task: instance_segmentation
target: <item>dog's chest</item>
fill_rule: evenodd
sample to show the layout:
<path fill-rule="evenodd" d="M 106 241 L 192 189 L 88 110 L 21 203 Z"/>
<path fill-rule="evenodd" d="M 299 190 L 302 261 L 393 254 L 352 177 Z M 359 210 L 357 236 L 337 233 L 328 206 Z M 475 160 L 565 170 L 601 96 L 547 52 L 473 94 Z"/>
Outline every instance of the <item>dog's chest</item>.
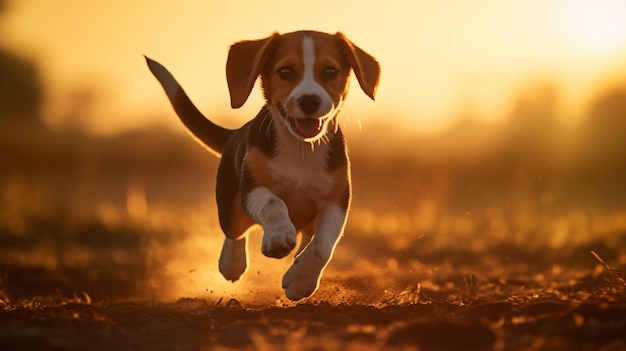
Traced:
<path fill-rule="evenodd" d="M 271 176 L 274 181 L 273 187 L 275 191 L 289 195 L 301 196 L 313 199 L 326 197 L 332 189 L 335 183 L 335 179 L 327 170 L 327 162 L 329 150 L 326 144 L 317 145 L 313 151 L 308 144 L 302 144 L 295 147 L 280 148 L 275 156 L 270 160 L 269 165 Z"/>

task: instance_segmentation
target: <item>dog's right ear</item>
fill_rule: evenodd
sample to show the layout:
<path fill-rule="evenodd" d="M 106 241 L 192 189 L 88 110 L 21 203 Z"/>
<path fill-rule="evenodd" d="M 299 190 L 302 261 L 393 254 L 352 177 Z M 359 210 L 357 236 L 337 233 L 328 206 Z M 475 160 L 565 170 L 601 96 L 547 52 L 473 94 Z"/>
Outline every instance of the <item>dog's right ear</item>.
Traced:
<path fill-rule="evenodd" d="M 270 45 L 279 35 L 276 33 L 267 38 L 259 40 L 238 42 L 232 45 L 229 51 L 226 68 L 226 72 L 231 101 L 231 108 L 238 108 L 242 106 L 248 98 L 256 80 L 259 75 L 268 55 L 268 49 Z"/>

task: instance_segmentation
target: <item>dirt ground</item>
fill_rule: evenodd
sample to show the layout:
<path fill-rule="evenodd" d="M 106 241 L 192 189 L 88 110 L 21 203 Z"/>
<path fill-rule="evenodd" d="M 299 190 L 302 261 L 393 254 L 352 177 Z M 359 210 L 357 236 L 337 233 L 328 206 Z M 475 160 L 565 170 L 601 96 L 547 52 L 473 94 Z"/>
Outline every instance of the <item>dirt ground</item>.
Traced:
<path fill-rule="evenodd" d="M 75 135 L 44 135 L 27 144 L 9 135 L 0 142 L 0 154 L 10 167 L 0 168 L 0 350 L 472 350 L 626 350 L 626 213 L 623 194 L 624 163 L 616 160 L 594 179 L 587 163 L 561 168 L 566 159 L 546 158 L 544 148 L 530 154 L 525 140 L 521 147 L 488 147 L 485 155 L 470 155 L 429 151 L 409 159 L 371 158 L 366 144 L 353 143 L 354 201 L 345 233 L 314 297 L 297 303 L 285 299 L 279 283 L 293 256 L 279 261 L 262 257 L 259 249 L 260 231 L 252 232 L 250 266 L 240 281 L 231 285 L 220 276 L 216 266 L 222 239 L 212 198 L 216 160 L 187 138 L 156 131 L 140 134 L 98 139 Z M 439 151 L 432 140 L 421 143 Z"/>
<path fill-rule="evenodd" d="M 1 314 L 2 332 L 2 349 L 7 350 L 171 350 L 234 349 L 267 350 L 277 349 L 348 350 L 365 349 L 476 350 L 503 349 L 524 350 L 538 349 L 589 350 L 618 350 L 626 347 L 624 332 L 626 308 L 623 300 L 616 302 L 609 298 L 591 298 L 581 302 L 567 302 L 552 295 L 521 303 L 503 300 L 474 303 L 464 306 L 443 301 L 401 306 L 376 307 L 364 305 L 301 304 L 293 307 L 270 307 L 262 309 L 246 309 L 234 300 L 220 304 L 194 299 L 184 299 L 168 304 L 140 302 L 125 302 L 90 304 L 74 302 L 46 305 L 35 299 L 21 306 L 6 306 Z"/>
<path fill-rule="evenodd" d="M 262 350 L 282 349 L 293 350 L 415 349 L 422 350 L 532 350 L 536 349 L 589 350 L 618 350 L 626 348 L 626 300 L 621 293 L 610 292 L 616 278 L 623 287 L 623 277 L 603 276 L 572 289 L 567 294 L 586 296 L 573 299 L 558 290 L 551 293 L 518 295 L 514 298 L 490 296 L 467 302 L 432 299 L 422 302 L 376 306 L 357 304 L 306 303 L 285 307 L 246 308 L 236 300 L 211 302 L 201 299 L 182 299 L 172 303 L 145 302 L 135 301 L 88 303 L 80 297 L 62 302 L 45 302 L 46 298 L 35 297 L 29 301 L 5 304 L 0 315 L 0 344 L 3 350 L 168 350 L 239 349 Z"/>
<path fill-rule="evenodd" d="M 500 242 L 479 252 L 461 245 L 438 246 L 432 239 L 419 238 L 420 246 L 431 248 L 428 253 L 412 250 L 392 249 L 385 237 L 346 236 L 324 278 L 320 289 L 310 300 L 294 303 L 282 297 L 277 279 L 253 270 L 267 268 L 267 261 L 253 266 L 243 279 L 252 280 L 249 284 L 222 291 L 208 283 L 189 280 L 188 284 L 206 290 L 194 297 L 175 297 L 179 290 L 161 298 L 150 281 L 154 269 L 140 263 L 148 260 L 139 243 L 115 234 L 125 230 L 103 231 L 102 236 L 109 236 L 109 248 L 104 247 L 95 234 L 98 228 L 90 225 L 74 227 L 75 233 L 90 233 L 91 239 L 81 245 L 103 251 L 101 257 L 73 267 L 69 260 L 55 269 L 4 263 L 0 268 L 0 350 L 279 350 L 538 350 L 620 350 L 626 348 L 626 284 L 624 272 L 609 268 L 600 255 L 613 258 L 623 255 L 623 237 L 614 247 L 599 241 L 573 247 L 548 256 L 540 246 L 535 251 Z M 125 259 L 113 259 L 122 245 L 134 252 Z M 160 276 L 160 283 L 179 285 L 183 283 Z M 216 270 L 214 261 L 209 261 L 207 270 Z M 151 298 L 144 295 L 150 288 L 155 295 Z M 73 255 L 79 255 L 80 248 L 73 246 Z M 188 269 L 190 277 L 197 272 L 193 269 Z M 252 261 L 262 260 L 253 254 Z M 167 289 L 157 284 L 156 289 Z"/>

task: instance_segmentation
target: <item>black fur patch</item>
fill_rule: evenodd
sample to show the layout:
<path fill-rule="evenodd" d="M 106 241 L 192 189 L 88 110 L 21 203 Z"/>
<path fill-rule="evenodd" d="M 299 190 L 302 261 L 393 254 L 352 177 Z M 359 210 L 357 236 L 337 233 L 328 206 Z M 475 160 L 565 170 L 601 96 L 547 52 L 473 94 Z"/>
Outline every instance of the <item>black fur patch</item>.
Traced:
<path fill-rule="evenodd" d="M 336 134 L 330 137 L 330 149 L 328 157 L 327 170 L 329 173 L 341 167 L 346 166 L 348 162 L 347 159 L 348 159 L 344 136 L 340 128 L 338 128 Z"/>
<path fill-rule="evenodd" d="M 269 158 L 272 158 L 276 152 L 276 133 L 272 127 L 272 116 L 268 106 L 264 106 L 254 119 L 250 121 L 246 127 L 248 128 L 248 140 L 249 147 L 256 147 L 265 155 Z"/>

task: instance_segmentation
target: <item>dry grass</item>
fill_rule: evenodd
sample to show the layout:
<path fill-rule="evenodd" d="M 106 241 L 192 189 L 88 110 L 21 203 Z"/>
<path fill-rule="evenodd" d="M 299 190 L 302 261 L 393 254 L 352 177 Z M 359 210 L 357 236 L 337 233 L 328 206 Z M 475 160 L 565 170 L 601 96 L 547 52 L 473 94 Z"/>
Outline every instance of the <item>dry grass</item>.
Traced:
<path fill-rule="evenodd" d="M 9 167 L 0 170 L 0 348 L 5 349 L 275 349 L 472 349 L 561 349 L 612 350 L 626 347 L 623 331 L 626 326 L 626 204 L 624 200 L 622 155 L 616 154 L 601 163 L 590 154 L 579 153 L 585 140 L 597 140 L 597 134 L 582 136 L 565 150 L 550 142 L 554 136 L 547 134 L 535 141 L 537 126 L 515 123 L 488 132 L 474 128 L 473 136 L 454 130 L 442 137 L 407 137 L 395 151 L 378 148 L 367 134 L 351 136 L 355 195 L 347 231 L 323 277 L 321 289 L 310 299 L 298 304 L 285 300 L 279 284 L 290 259 L 278 261 L 263 257 L 258 249 L 260 233 L 253 234 L 251 266 L 241 282 L 229 284 L 219 275 L 216 264 L 222 239 L 212 198 L 216 160 L 192 142 L 159 130 L 99 140 L 78 135 L 55 135 L 43 130 L 30 142 L 3 134 L 0 153 Z"/>

